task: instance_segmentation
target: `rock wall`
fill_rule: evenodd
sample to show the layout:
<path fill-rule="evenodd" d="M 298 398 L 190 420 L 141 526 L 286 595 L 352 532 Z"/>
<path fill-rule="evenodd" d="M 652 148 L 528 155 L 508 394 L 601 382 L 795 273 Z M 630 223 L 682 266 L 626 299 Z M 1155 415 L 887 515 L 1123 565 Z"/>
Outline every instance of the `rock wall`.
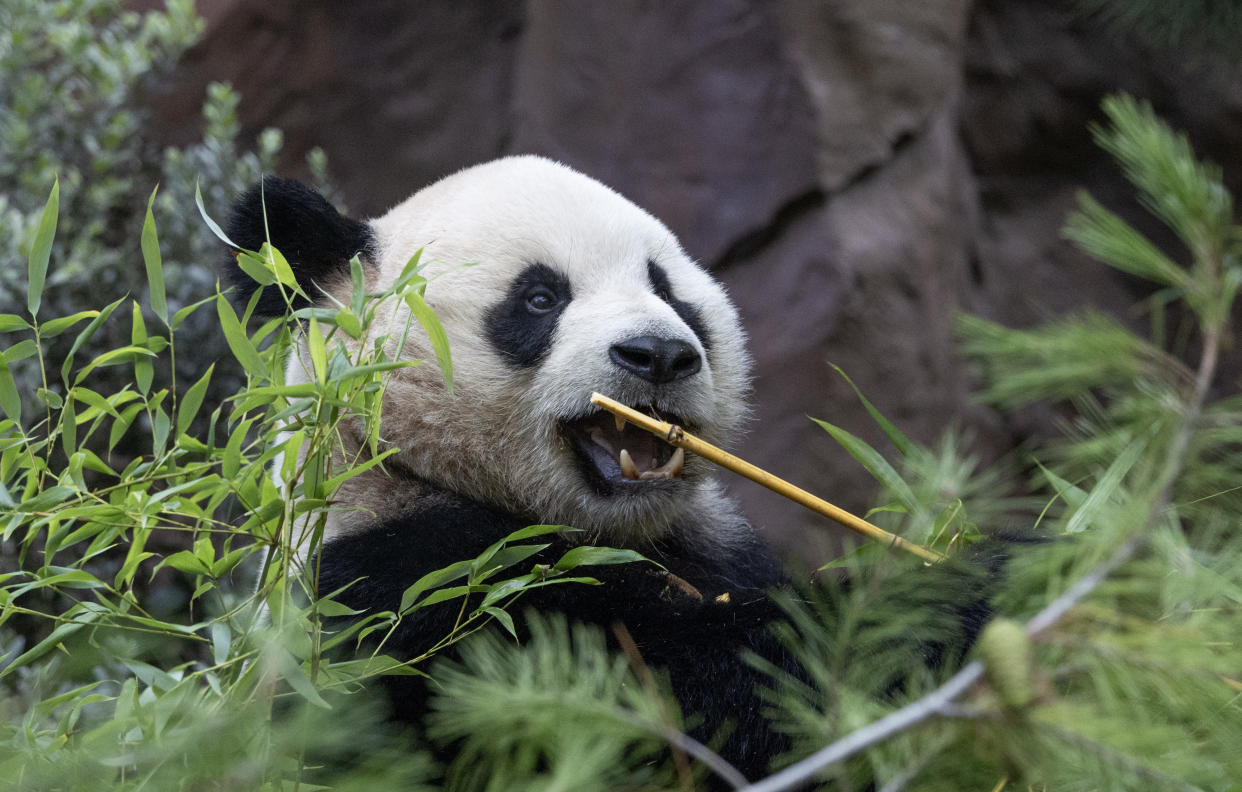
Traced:
<path fill-rule="evenodd" d="M 881 438 L 832 364 L 840 365 L 888 416 L 919 441 L 932 441 L 950 424 L 971 427 L 984 457 L 995 456 L 1040 427 L 1038 419 L 1004 419 L 971 403 L 969 374 L 953 348 L 952 317 L 963 308 L 1010 324 L 1025 324 L 1090 303 L 1123 316 L 1145 287 L 1084 259 L 1057 236 L 1076 190 L 1084 187 L 1149 230 L 1108 158 L 1092 146 L 1087 127 L 1105 93 L 1123 88 L 1144 97 L 1235 177 L 1242 172 L 1234 144 L 1242 130 L 1242 95 L 1236 65 L 1204 61 L 1191 68 L 1072 15 L 1067 2 L 846 0 L 725 0 L 573 2 L 566 0 L 374 0 L 364 3 L 280 0 L 199 0 L 209 28 L 155 104 L 169 141 L 189 139 L 208 80 L 229 80 L 243 92 L 242 116 L 248 135 L 272 124 L 285 129 L 291 176 L 307 148 L 322 146 L 352 211 L 373 216 L 447 171 L 507 153 L 532 152 L 553 156 L 605 181 L 665 220 L 692 254 L 724 279 L 742 312 L 756 357 L 755 418 L 741 454 L 849 509 L 864 509 L 874 492 L 869 476 L 805 416 L 823 417 L 877 443 Z M 778 546 L 823 549 L 839 541 L 842 531 L 776 496 L 741 482 L 733 488 L 760 529 Z"/>

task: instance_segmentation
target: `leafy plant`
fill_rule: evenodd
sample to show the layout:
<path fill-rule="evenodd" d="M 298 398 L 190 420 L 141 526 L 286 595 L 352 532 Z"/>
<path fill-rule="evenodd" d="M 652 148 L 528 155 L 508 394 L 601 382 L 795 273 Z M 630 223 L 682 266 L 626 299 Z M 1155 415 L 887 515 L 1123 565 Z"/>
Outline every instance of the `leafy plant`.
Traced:
<path fill-rule="evenodd" d="M 58 222 L 59 184 L 54 185 L 29 256 L 26 315 L 0 314 L 0 329 L 10 337 L 0 370 L 0 504 L 5 508 L 0 536 L 18 549 L 0 576 L 0 681 L 6 690 L 0 774 L 26 788 L 189 788 L 207 782 L 268 788 L 328 774 L 343 784 L 424 778 L 433 766 L 425 755 L 405 749 L 402 761 L 316 771 L 316 765 L 354 742 L 350 723 L 369 723 L 377 750 L 391 757 L 393 743 L 367 707 L 351 702 L 366 681 L 381 675 L 422 673 L 428 659 L 493 620 L 514 631 L 507 608 L 531 586 L 594 582 L 571 574 L 580 564 L 617 563 L 640 557 L 615 551 L 569 553 L 550 567 L 515 574 L 515 567 L 547 545 L 522 543 L 560 527 L 536 526 L 515 532 L 484 552 L 412 583 L 397 612 L 369 613 L 343 629 L 325 627 L 325 619 L 357 615 L 319 590 L 313 554 L 336 489 L 346 480 L 383 462 L 388 453 L 377 449 L 379 406 L 389 374 L 417 362 L 392 359 L 385 350 L 404 348 L 403 339 L 371 338 L 373 319 L 398 301 L 420 303 L 425 284 L 417 255 L 393 285 L 378 294 L 365 293 L 359 261 L 352 262 L 355 288 L 349 304 L 296 311 L 297 321 L 273 320 L 247 331 L 254 300 L 239 314 L 220 292 L 172 312 L 168 304 L 153 206 L 149 207 L 141 233 L 153 324 L 134 301 L 122 299 L 102 308 L 44 321 L 41 299 Z M 201 416 L 213 367 L 184 390 L 157 384 L 157 366 L 175 367 L 178 333 L 198 310 L 214 312 L 227 344 L 245 371 L 246 383 L 228 402 Z M 471 597 L 455 627 L 422 657 L 398 659 L 383 655 L 384 636 L 417 610 Z M 238 256 L 245 270 L 291 297 L 298 288 L 280 252 L 266 245 Z M 36 414 L 24 410 L 9 364 L 34 360 L 41 377 Z M 364 426 L 371 453 L 343 459 L 335 440 L 345 420 Z M 128 344 L 90 356 L 76 354 L 112 321 L 129 327 Z M 170 576 L 183 580 L 189 601 L 169 603 L 151 597 L 150 580 Z M 287 384 L 284 359 L 303 341 L 309 351 L 307 383 Z M 419 312 L 447 378 L 451 373 L 443 332 L 432 313 Z M 123 366 L 130 381 L 113 393 L 95 385 L 101 370 Z M 73 351 L 55 367 L 45 354 L 48 338 L 71 335 Z M 110 451 L 130 434 L 141 452 L 115 466 Z M 260 566 L 258 587 L 245 586 L 245 566 Z M 347 719 L 327 730 L 322 713 L 345 712 Z M 365 653 L 332 652 L 369 638 Z M 199 754 L 204 741 L 221 749 Z"/>

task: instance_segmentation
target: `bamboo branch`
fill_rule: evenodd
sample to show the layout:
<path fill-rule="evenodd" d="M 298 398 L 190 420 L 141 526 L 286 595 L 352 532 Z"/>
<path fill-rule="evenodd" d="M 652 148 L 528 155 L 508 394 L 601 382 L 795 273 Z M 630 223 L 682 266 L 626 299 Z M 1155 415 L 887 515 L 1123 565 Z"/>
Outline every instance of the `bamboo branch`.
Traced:
<path fill-rule="evenodd" d="M 696 454 L 768 488 L 864 536 L 910 552 L 932 563 L 943 561 L 947 557 L 935 551 L 907 541 L 868 522 L 798 487 L 687 432 L 681 427 L 646 415 L 599 393 L 592 393 L 592 403 L 659 437 L 670 444 Z"/>

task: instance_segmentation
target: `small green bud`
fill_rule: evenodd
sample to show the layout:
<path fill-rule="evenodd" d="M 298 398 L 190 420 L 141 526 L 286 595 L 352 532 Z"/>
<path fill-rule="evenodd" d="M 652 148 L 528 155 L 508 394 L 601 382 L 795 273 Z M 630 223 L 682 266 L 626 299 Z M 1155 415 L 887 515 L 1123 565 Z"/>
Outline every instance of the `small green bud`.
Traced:
<path fill-rule="evenodd" d="M 994 619 L 986 625 L 978 641 L 978 651 L 984 665 L 987 678 L 999 700 L 1007 709 L 1020 710 L 1031 704 L 1035 697 L 1032 643 L 1023 625 L 1009 619 Z"/>

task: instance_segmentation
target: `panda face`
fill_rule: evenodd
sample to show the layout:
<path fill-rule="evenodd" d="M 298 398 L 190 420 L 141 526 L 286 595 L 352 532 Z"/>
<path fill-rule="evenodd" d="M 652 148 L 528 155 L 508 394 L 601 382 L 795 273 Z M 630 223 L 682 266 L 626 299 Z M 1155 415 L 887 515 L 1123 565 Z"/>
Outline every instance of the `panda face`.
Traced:
<path fill-rule="evenodd" d="M 708 465 L 597 409 L 588 401 L 593 390 L 678 424 L 712 442 L 727 444 L 744 413 L 748 362 L 736 313 L 720 285 L 686 257 L 673 235 L 655 219 L 608 188 L 568 168 L 540 158 L 519 156 L 467 169 L 430 186 L 373 222 L 374 287 L 391 282 L 420 248 L 429 280 L 425 296 L 448 334 L 454 367 L 454 395 L 450 397 L 432 366 L 399 371 L 386 391 L 380 437 L 400 450 L 393 468 L 539 522 L 568 524 L 600 535 L 621 534 L 627 539 L 657 536 L 717 494 L 710 483 Z M 345 496 L 380 514 L 395 504 L 391 480 Z M 414 332 L 394 354 L 406 359 L 430 359 L 425 339 Z M 408 318 L 400 307 L 374 330 L 395 339 Z"/>

